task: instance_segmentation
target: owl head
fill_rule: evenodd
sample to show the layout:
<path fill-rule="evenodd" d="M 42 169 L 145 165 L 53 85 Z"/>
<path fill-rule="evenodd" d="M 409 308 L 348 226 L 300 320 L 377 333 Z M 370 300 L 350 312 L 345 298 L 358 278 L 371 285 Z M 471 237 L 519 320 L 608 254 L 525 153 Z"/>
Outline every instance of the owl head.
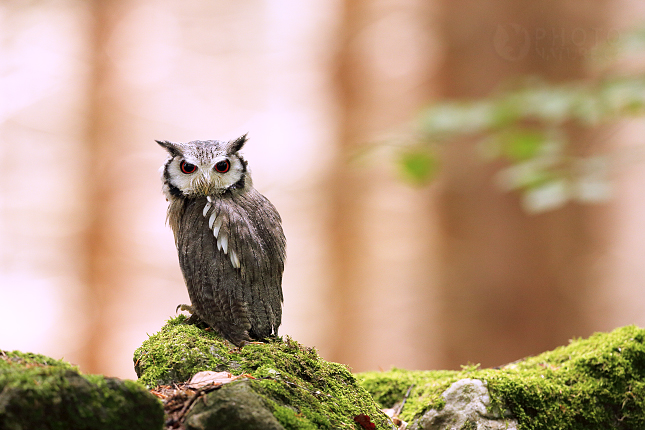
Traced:
<path fill-rule="evenodd" d="M 213 140 L 203 141 L 193 141 L 186 143 L 175 143 L 167 141 L 156 141 L 169 152 L 169 156 L 163 168 L 163 190 L 168 199 L 175 198 L 194 198 L 206 196 L 217 196 L 229 191 L 242 190 L 251 185 L 246 161 L 238 153 L 246 142 L 248 136 L 244 135 L 239 138 L 226 142 Z"/>

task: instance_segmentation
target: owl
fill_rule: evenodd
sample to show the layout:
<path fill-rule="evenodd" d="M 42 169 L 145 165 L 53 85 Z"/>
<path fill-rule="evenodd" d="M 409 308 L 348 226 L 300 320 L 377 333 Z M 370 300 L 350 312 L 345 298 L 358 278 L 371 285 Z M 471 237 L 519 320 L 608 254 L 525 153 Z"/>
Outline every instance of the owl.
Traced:
<path fill-rule="evenodd" d="M 173 231 L 180 265 L 192 305 L 191 312 L 237 346 L 254 339 L 263 339 L 278 332 L 281 321 L 283 296 L 281 285 L 286 253 L 286 241 L 278 212 L 271 202 L 254 188 L 246 162 L 239 152 L 248 139 L 245 135 L 227 142 L 214 140 L 174 143 L 167 141 L 156 141 L 170 154 L 162 169 L 163 191 L 169 203 L 167 215 L 168 223 Z"/>

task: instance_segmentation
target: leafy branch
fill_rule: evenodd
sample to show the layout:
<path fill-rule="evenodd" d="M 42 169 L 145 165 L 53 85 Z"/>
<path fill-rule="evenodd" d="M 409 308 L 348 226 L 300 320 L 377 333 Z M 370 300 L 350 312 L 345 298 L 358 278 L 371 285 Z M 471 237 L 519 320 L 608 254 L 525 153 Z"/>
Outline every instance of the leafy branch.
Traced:
<path fill-rule="evenodd" d="M 577 155 L 573 149 L 574 130 L 590 130 L 602 125 L 617 124 L 621 119 L 645 114 L 645 75 L 621 76 L 614 72 L 605 72 L 603 78 L 554 85 L 531 77 L 512 89 L 499 92 L 487 98 L 471 101 L 449 101 L 437 103 L 422 111 L 417 122 L 415 142 L 399 149 L 399 165 L 403 174 L 414 183 L 426 183 L 436 174 L 439 164 L 439 146 L 462 138 L 475 138 L 479 154 L 486 160 L 503 160 L 506 166 L 497 173 L 497 183 L 503 190 L 516 190 L 521 193 L 523 206 L 528 212 L 535 213 L 556 209 L 569 201 L 588 203 L 606 201 L 611 195 L 610 175 L 622 161 L 645 157 L 645 149 L 633 148 L 637 152 L 587 155 Z M 645 30 L 628 34 L 612 47 L 612 54 L 633 52 L 645 46 Z M 608 48 L 603 47 L 605 58 Z"/>

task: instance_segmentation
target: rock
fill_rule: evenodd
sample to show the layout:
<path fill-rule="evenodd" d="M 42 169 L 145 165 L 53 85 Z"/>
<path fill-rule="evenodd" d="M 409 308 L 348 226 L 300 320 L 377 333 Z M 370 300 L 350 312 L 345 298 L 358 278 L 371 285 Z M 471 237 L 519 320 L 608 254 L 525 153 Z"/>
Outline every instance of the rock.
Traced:
<path fill-rule="evenodd" d="M 254 427 L 233 427 L 232 419 L 251 423 L 266 419 L 266 426 L 257 428 L 322 429 L 356 428 L 354 417 L 364 414 L 381 430 L 395 428 L 390 419 L 379 408 L 375 401 L 358 383 L 355 377 L 346 366 L 322 359 L 314 349 L 305 347 L 288 337 L 275 339 L 259 344 L 248 344 L 241 348 L 236 348 L 210 331 L 185 323 L 185 317 L 181 316 L 171 320 L 157 333 L 149 337 L 134 354 L 135 368 L 140 381 L 152 388 L 159 385 L 182 384 L 190 380 L 194 374 L 202 371 L 225 372 L 245 376 L 208 393 L 204 399 L 211 407 L 198 406 L 203 400 L 196 401 L 181 422 L 196 429 L 217 428 L 250 428 Z M 245 402 L 236 400 L 241 396 L 252 401 L 253 407 L 248 407 Z M 269 420 L 270 414 L 275 420 Z"/>
<path fill-rule="evenodd" d="M 511 414 L 507 411 L 503 415 L 498 408 L 491 407 L 489 393 L 485 382 L 475 379 L 462 379 L 452 384 L 442 395 L 445 400 L 445 406 L 439 411 L 432 409 L 427 412 L 412 426 L 411 430 L 419 429 L 430 430 L 469 429 L 486 430 L 517 430 L 517 422 L 513 419 L 509 419 Z"/>
<path fill-rule="evenodd" d="M 225 386 L 206 395 L 204 401 L 197 402 L 188 415 L 184 423 L 186 430 L 284 430 L 284 428 L 272 414 L 265 399 L 256 393 L 250 385 L 252 381 L 246 380 L 238 383 Z"/>
<path fill-rule="evenodd" d="M 163 410 L 161 402 L 137 382 L 104 377 L 99 375 L 83 375 L 73 366 L 66 362 L 35 354 L 0 351 L 0 429 L 15 430 L 57 429 L 76 430 L 104 430 L 137 429 L 146 430 L 161 429 L 163 425 Z"/>

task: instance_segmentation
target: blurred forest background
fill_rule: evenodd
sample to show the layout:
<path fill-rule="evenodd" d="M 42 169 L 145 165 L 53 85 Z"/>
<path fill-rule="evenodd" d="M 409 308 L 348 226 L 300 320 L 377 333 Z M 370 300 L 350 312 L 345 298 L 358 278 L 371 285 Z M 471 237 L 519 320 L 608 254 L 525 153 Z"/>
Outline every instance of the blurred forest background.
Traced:
<path fill-rule="evenodd" d="M 397 368 L 454 369 L 464 364 L 499 365 L 567 343 L 569 339 L 628 324 L 645 325 L 645 171 L 642 148 L 645 123 L 639 116 L 644 104 L 645 43 L 632 30 L 645 23 L 645 4 L 636 1 L 392 0 L 231 1 L 163 0 L 3 0 L 0 9 L 0 349 L 19 349 L 71 360 L 84 371 L 134 378 L 132 353 L 148 335 L 158 330 L 179 304 L 188 302 L 170 230 L 165 224 L 166 207 L 158 171 L 166 155 L 153 140 L 232 139 L 248 131 L 250 140 L 244 149 L 257 187 L 280 211 L 288 241 L 282 333 L 318 350 L 326 359 L 346 363 L 356 371 Z"/>

